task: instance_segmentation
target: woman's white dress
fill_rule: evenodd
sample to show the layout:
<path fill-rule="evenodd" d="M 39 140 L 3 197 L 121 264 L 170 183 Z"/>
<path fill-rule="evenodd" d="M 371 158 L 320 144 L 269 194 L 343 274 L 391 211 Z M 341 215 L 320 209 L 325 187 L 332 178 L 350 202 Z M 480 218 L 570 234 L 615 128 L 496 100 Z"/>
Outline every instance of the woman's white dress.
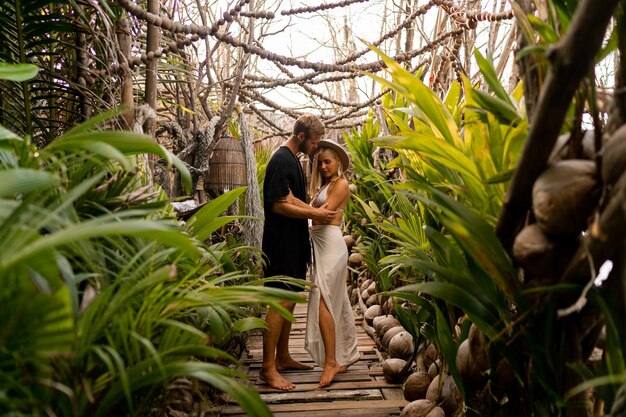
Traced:
<path fill-rule="evenodd" d="M 335 325 L 336 360 L 340 366 L 348 366 L 359 360 L 360 356 L 357 347 L 356 329 L 354 316 L 347 292 L 346 286 L 348 251 L 341 232 L 341 227 L 337 225 L 313 225 L 310 234 L 312 242 L 314 260 L 311 278 L 313 286 L 309 296 L 307 323 L 305 341 L 305 348 L 321 368 L 325 362 L 325 350 L 319 326 L 319 319 L 320 297 L 323 298 L 333 318 Z M 320 207 L 326 201 L 326 189 L 325 187 L 313 201 L 312 205 Z"/>

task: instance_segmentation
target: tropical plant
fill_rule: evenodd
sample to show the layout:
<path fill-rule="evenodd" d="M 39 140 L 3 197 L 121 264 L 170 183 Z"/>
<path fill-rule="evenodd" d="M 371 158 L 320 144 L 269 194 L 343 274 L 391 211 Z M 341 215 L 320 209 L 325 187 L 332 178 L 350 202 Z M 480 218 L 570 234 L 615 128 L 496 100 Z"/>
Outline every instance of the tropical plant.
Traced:
<path fill-rule="evenodd" d="M 181 163 L 146 136 L 125 132 L 92 130 L 110 115 L 103 115 L 75 127 L 39 151 L 29 140 L 0 128 L 0 240 L 3 252 L 0 268 L 3 284 L 0 293 L 1 310 L 0 358 L 0 409 L 15 415 L 80 415 L 141 414 L 160 401 L 170 379 L 182 376 L 195 378 L 231 395 L 249 414 L 270 415 L 257 393 L 235 379 L 242 376 L 233 367 L 237 359 L 224 350 L 233 336 L 264 325 L 260 319 L 247 316 L 242 308 L 267 303 L 280 310 L 279 298 L 295 298 L 284 292 L 260 286 L 254 276 L 243 276 L 231 262 L 225 262 L 236 248 L 203 244 L 204 239 L 234 218 L 218 216 L 243 193 L 243 189 L 233 190 L 203 207 L 183 226 L 176 219 L 162 192 L 145 188 L 136 155 L 150 152 L 178 167 L 190 186 L 189 174 Z M 32 75 L 33 67 L 2 67 L 2 77 L 20 78 L 19 71 L 24 68 Z M 235 280 L 243 285 L 228 285 Z"/>

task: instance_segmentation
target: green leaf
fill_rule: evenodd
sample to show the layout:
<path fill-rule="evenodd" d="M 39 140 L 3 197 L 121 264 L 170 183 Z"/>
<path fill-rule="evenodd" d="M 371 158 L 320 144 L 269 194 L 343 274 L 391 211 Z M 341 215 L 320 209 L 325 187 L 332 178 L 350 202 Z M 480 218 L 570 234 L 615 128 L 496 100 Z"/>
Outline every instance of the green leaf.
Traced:
<path fill-rule="evenodd" d="M 389 293 L 394 296 L 403 297 L 402 293 L 424 293 L 443 300 L 463 310 L 468 316 L 488 337 L 492 338 L 498 333 L 493 324 L 498 322 L 499 318 L 491 312 L 488 308 L 475 298 L 470 296 L 464 288 L 449 282 L 438 282 L 431 281 L 402 287 L 396 292 Z"/>
<path fill-rule="evenodd" d="M 456 382 L 457 387 L 462 397 L 465 398 L 465 392 L 464 387 L 456 366 L 456 354 L 458 346 L 452 337 L 452 331 L 445 316 L 435 304 L 434 306 L 436 314 L 435 327 L 438 346 L 443 357 L 443 362 L 447 364 L 449 370 Z"/>
<path fill-rule="evenodd" d="M 190 217 L 187 223 L 187 228 L 194 236 L 200 240 L 204 240 L 215 231 L 224 225 L 238 218 L 234 216 L 228 216 L 218 217 L 230 207 L 245 191 L 247 187 L 241 187 L 223 194 L 208 203 Z"/>
<path fill-rule="evenodd" d="M 93 238 L 102 238 L 108 236 L 141 236 L 159 241 L 168 246 L 174 246 L 182 250 L 189 256 L 195 257 L 199 255 L 198 249 L 189 237 L 182 234 L 177 228 L 177 224 L 162 221 L 136 220 L 126 220 L 120 221 L 96 219 L 97 220 L 86 221 L 46 235 L 2 258 L 0 262 L 0 269 L 7 269 L 21 262 L 25 262 L 30 258 L 35 257 L 40 253 L 76 242 Z"/>
<path fill-rule="evenodd" d="M 267 328 L 267 324 L 265 320 L 257 317 L 248 317 L 237 320 L 233 323 L 233 327 L 236 332 L 241 333 L 256 329 L 263 329 Z"/>
<path fill-rule="evenodd" d="M 478 49 L 474 49 L 474 56 L 481 72 L 486 82 L 497 97 L 509 106 L 513 106 L 510 97 L 502 85 L 500 80 L 496 74 L 493 63 L 485 58 Z"/>
<path fill-rule="evenodd" d="M 456 171 L 465 176 L 468 180 L 473 179 L 480 182 L 480 176 L 473 161 L 469 159 L 466 155 L 453 145 L 429 135 L 420 135 L 413 132 L 405 132 L 403 136 L 388 136 L 377 139 L 376 142 L 382 145 L 395 149 L 402 149 L 411 150 L 422 154 L 427 157 L 440 163 L 447 167 Z"/>
<path fill-rule="evenodd" d="M 38 73 L 39 69 L 36 65 L 30 64 L 9 64 L 0 62 L 0 80 L 6 80 L 10 81 L 21 82 L 29 80 L 35 77 Z"/>
<path fill-rule="evenodd" d="M 19 193 L 26 193 L 40 188 L 56 186 L 61 181 L 48 172 L 21 168 L 17 168 L 18 169 L 4 170 L 0 171 L 0 197 L 8 196 Z"/>
<path fill-rule="evenodd" d="M 496 184 L 508 182 L 511 179 L 515 169 L 509 169 L 502 172 L 500 172 L 487 179 L 483 181 L 483 183 L 488 184 Z"/>
<path fill-rule="evenodd" d="M 478 109 L 483 110 L 487 110 L 500 118 L 505 123 L 513 124 L 519 122 L 520 118 L 512 104 L 508 103 L 500 98 L 492 96 L 486 92 L 475 89 L 472 92 L 474 101 L 480 106 Z"/>
<path fill-rule="evenodd" d="M 150 136 L 127 131 L 108 131 L 100 132 L 86 131 L 83 127 L 76 130 L 72 130 L 70 134 L 63 135 L 48 145 L 46 150 L 53 151 L 58 149 L 67 151 L 86 150 L 94 152 L 101 155 L 106 158 L 114 158 L 122 163 L 124 163 L 118 153 L 116 158 L 111 147 L 126 155 L 135 155 L 149 153 L 160 156 L 166 160 L 168 166 L 174 166 L 178 169 L 180 173 L 187 192 L 191 190 L 192 183 L 191 175 L 183 162 L 177 157 L 168 152 L 165 148 L 158 144 Z"/>
<path fill-rule="evenodd" d="M 390 82 L 380 77 L 370 74 L 366 74 L 383 85 L 388 87 L 396 91 L 402 95 L 419 109 L 421 120 L 432 128 L 434 136 L 444 139 L 447 143 L 458 145 L 461 143 L 458 127 L 448 109 L 438 96 L 417 77 L 409 72 L 375 47 L 370 46 L 371 49 L 378 53 L 389 69 L 394 82 Z"/>
<path fill-rule="evenodd" d="M 22 141 L 23 139 L 9 130 L 1 126 L 0 127 L 0 141 Z"/>

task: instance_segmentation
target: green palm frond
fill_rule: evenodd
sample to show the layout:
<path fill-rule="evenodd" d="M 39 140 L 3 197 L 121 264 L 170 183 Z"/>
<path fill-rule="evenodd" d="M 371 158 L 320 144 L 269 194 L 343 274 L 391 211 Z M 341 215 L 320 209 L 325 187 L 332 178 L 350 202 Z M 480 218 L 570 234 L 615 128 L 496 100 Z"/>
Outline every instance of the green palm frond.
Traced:
<path fill-rule="evenodd" d="M 102 45 L 115 40 L 113 35 L 111 41 L 95 35 L 91 25 L 97 21 L 101 29 L 105 27 L 109 17 L 104 13 L 97 13 L 92 7 L 81 7 L 71 2 L 49 2 L 41 0 L 11 0 L 0 3 L 0 25 L 3 29 L 0 33 L 0 62 L 16 64 L 36 64 L 40 69 L 36 77 L 25 80 L 14 80 L 0 83 L 0 124 L 21 135 L 30 135 L 40 147 L 87 116 L 88 109 L 106 109 L 112 106 L 102 98 L 111 93 L 102 94 L 108 83 L 101 82 L 98 73 L 92 70 L 106 68 L 117 59 L 115 44 L 108 47 Z M 85 87 L 89 81 L 90 88 Z"/>

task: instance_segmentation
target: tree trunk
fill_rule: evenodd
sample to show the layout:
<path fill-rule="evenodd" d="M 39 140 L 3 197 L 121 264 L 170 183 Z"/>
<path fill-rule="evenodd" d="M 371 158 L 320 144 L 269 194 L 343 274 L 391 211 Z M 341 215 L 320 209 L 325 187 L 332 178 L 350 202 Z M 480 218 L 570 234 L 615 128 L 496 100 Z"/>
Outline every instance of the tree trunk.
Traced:
<path fill-rule="evenodd" d="M 120 62 L 122 70 L 121 93 L 121 103 L 126 109 L 122 116 L 125 129 L 131 129 L 133 123 L 135 108 L 134 103 L 132 74 L 129 65 L 129 60 L 131 52 L 130 25 L 127 18 L 121 18 L 116 25 L 117 40 L 119 45 L 118 56 L 118 61 Z"/>
<path fill-rule="evenodd" d="M 157 89 L 157 58 L 149 59 L 146 66 L 145 95 L 145 101 L 156 113 Z M 151 52 L 156 51 L 159 45 L 159 28 L 151 23 L 147 22 L 147 40 L 146 53 L 149 57 Z M 159 0 L 148 0 L 148 12 L 157 15 L 159 14 L 160 4 Z M 156 128 L 156 122 L 151 119 L 147 119 L 146 125 L 144 127 L 144 132 L 149 135 L 153 135 Z"/>
<path fill-rule="evenodd" d="M 549 57 L 552 65 L 541 91 L 540 97 L 532 118 L 528 137 L 522 154 L 509 186 L 496 228 L 496 232 L 505 249 L 510 252 L 515 236 L 522 226 L 531 202 L 531 191 L 536 178 L 544 171 L 547 161 L 562 127 L 563 121 L 572 99 L 582 79 L 589 74 L 593 66 L 595 57 L 602 43 L 607 26 L 620 0 L 607 0 L 602 7 L 597 7 L 595 0 L 584 0 L 579 5 L 574 15 L 568 32 L 552 50 Z"/>

